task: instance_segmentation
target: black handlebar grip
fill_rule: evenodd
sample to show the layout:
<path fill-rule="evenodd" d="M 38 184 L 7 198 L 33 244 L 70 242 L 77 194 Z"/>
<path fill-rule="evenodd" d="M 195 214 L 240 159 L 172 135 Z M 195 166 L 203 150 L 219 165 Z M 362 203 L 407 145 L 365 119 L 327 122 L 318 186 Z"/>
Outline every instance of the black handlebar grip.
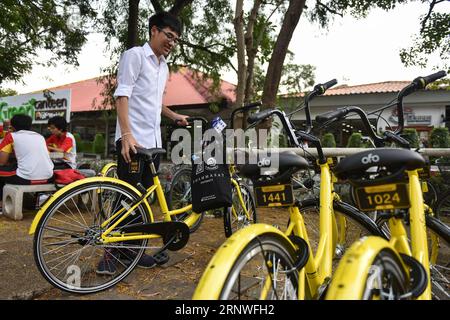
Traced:
<path fill-rule="evenodd" d="M 337 84 L 337 80 L 335 79 L 333 79 L 323 84 L 319 84 L 314 87 L 314 91 L 316 91 L 319 95 L 323 94 L 327 90 L 333 86 Z"/>
<path fill-rule="evenodd" d="M 402 147 L 408 147 L 410 146 L 410 142 L 404 138 L 399 135 L 394 133 L 390 131 L 386 131 L 384 132 L 385 140 L 392 142 L 397 143 Z"/>
<path fill-rule="evenodd" d="M 261 101 L 257 101 L 257 102 L 250 103 L 243 106 L 242 109 L 243 110 L 247 110 L 262 106 L 262 102 Z"/>
<path fill-rule="evenodd" d="M 193 123 L 197 120 L 202 122 L 203 124 L 207 124 L 208 122 L 208 120 L 206 118 L 202 117 L 190 117 L 186 118 L 186 119 L 188 123 Z M 182 121 L 180 120 L 176 120 L 176 124 L 177 124 Z"/>
<path fill-rule="evenodd" d="M 338 119 L 348 114 L 349 113 L 349 109 L 347 108 L 340 108 L 335 111 L 333 111 L 316 116 L 316 121 L 321 124 L 333 119 Z"/>
<path fill-rule="evenodd" d="M 269 117 L 275 110 L 273 109 L 267 109 L 262 111 L 251 115 L 247 118 L 247 122 L 250 124 L 252 124 L 263 120 Z"/>
<path fill-rule="evenodd" d="M 426 87 L 429 84 L 437 80 L 446 76 L 446 72 L 444 71 L 440 71 L 433 74 L 423 77 L 417 77 L 417 78 L 413 80 L 413 82 L 416 86 L 417 89 L 422 89 Z"/>

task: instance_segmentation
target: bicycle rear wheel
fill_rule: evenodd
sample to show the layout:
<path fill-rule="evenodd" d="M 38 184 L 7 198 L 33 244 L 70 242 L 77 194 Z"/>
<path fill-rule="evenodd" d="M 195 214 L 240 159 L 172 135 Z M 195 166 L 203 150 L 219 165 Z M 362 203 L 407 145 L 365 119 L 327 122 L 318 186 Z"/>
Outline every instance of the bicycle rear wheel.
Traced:
<path fill-rule="evenodd" d="M 74 187 L 68 186 L 62 189 L 62 194 L 50 202 L 38 225 L 34 238 L 34 255 L 37 267 L 46 280 L 59 289 L 74 293 L 84 294 L 97 292 L 107 289 L 122 280 L 131 272 L 146 249 L 148 240 L 123 241 L 105 244 L 101 240 L 101 234 L 111 225 L 102 227 L 103 222 L 110 218 L 116 212 L 122 208 L 128 208 L 140 197 L 134 191 L 123 184 L 115 183 L 111 181 L 98 181 L 99 178 L 90 178 L 96 181 L 87 181 Z M 147 208 L 142 204 L 135 209 L 134 213 L 113 230 L 114 234 L 118 235 L 125 226 L 147 223 L 149 215 Z M 99 264 L 103 265 L 99 271 Z"/>
<path fill-rule="evenodd" d="M 232 206 L 228 208 L 224 208 L 224 228 L 226 237 L 230 237 L 234 232 L 247 226 L 256 223 L 257 219 L 256 208 L 253 196 L 249 187 L 241 182 L 238 182 L 240 191 L 242 196 L 243 204 L 240 200 L 237 191 L 236 186 L 232 183 Z M 244 206 L 248 213 L 248 217 L 244 210 Z"/>
<path fill-rule="evenodd" d="M 173 176 L 169 191 L 167 195 L 167 202 L 169 210 L 173 210 L 182 208 L 192 203 L 191 186 L 191 169 L 184 167 L 175 173 Z M 204 213 L 201 213 L 198 218 L 190 227 L 190 232 L 192 233 L 196 231 L 200 226 L 203 219 Z M 180 214 L 173 216 L 176 221 L 185 221 L 193 212 L 191 209 L 190 211 Z"/>

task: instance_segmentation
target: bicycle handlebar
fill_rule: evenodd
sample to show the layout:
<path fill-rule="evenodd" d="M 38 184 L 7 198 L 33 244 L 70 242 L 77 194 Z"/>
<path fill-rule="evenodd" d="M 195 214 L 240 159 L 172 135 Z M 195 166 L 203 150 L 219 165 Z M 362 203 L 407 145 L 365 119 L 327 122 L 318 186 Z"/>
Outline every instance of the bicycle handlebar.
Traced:
<path fill-rule="evenodd" d="M 426 87 L 430 83 L 445 76 L 447 72 L 441 71 L 430 75 L 414 79 L 410 84 L 401 90 L 397 97 L 398 127 L 395 132 L 385 131 L 382 137 L 376 134 L 369 122 L 367 114 L 360 108 L 355 106 L 341 108 L 321 115 L 316 116 L 316 122 L 323 124 L 327 122 L 333 122 L 340 119 L 353 112 L 358 114 L 363 122 L 364 126 L 377 147 L 383 146 L 386 141 L 389 141 L 397 143 L 403 147 L 409 147 L 409 142 L 405 139 L 398 135 L 403 131 L 404 125 L 403 100 L 404 97 L 418 90 Z"/>
<path fill-rule="evenodd" d="M 441 78 L 446 76 L 446 72 L 444 71 L 440 71 L 433 74 L 423 77 L 418 77 L 412 81 L 414 82 L 418 89 L 422 89 L 426 87 L 429 84 Z"/>
<path fill-rule="evenodd" d="M 343 107 L 345 108 L 340 108 L 334 111 L 328 112 L 323 114 L 317 115 L 315 120 L 320 124 L 333 120 L 334 121 L 339 119 L 347 115 L 350 111 L 348 107 Z"/>
<path fill-rule="evenodd" d="M 333 79 L 323 84 L 318 84 L 314 87 L 314 91 L 317 91 L 318 93 L 318 95 L 324 94 L 326 90 L 327 90 L 333 86 L 337 84 L 337 80 L 335 79 Z"/>
<path fill-rule="evenodd" d="M 337 79 L 333 79 L 323 84 L 318 84 L 314 87 L 313 91 L 306 95 L 305 100 L 305 104 L 306 126 L 306 133 L 310 133 L 313 127 L 309 105 L 309 101 L 313 98 L 320 95 L 324 94 L 326 90 L 337 84 Z"/>
<path fill-rule="evenodd" d="M 236 113 L 241 112 L 246 112 L 252 109 L 258 108 L 258 107 L 262 106 L 262 102 L 261 101 L 257 101 L 257 102 L 250 103 L 238 108 L 234 109 L 231 114 L 231 119 L 230 124 L 232 129 L 234 129 L 234 118 Z"/>
<path fill-rule="evenodd" d="M 250 124 L 255 124 L 253 123 L 259 122 L 267 118 L 277 111 L 276 109 L 267 109 L 262 111 L 251 115 L 247 118 L 247 122 Z"/>

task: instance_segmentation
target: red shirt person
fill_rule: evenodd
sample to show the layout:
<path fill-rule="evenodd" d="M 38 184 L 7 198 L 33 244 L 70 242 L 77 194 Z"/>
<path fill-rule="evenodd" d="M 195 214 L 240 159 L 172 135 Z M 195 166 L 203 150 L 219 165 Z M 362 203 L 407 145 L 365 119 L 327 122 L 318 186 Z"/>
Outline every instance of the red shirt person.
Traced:
<path fill-rule="evenodd" d="M 63 158 L 63 163 L 59 169 L 68 168 L 76 169 L 76 144 L 74 136 L 71 133 L 67 132 L 67 124 L 66 119 L 60 116 L 56 116 L 49 119 L 48 124 L 48 130 L 52 133 L 50 137 L 46 140 L 47 147 L 50 152 L 59 152 L 64 153 Z"/>
<path fill-rule="evenodd" d="M 3 187 L 6 183 L 24 185 L 47 183 L 52 179 L 54 166 L 48 154 L 44 137 L 38 133 L 31 131 L 32 118 L 27 115 L 23 114 L 17 114 L 12 117 L 11 122 L 11 126 L 12 132 L 7 133 L 0 145 L 0 200 L 1 202 L 3 191 Z M 18 163 L 11 164 L 11 159 L 14 154 Z"/>

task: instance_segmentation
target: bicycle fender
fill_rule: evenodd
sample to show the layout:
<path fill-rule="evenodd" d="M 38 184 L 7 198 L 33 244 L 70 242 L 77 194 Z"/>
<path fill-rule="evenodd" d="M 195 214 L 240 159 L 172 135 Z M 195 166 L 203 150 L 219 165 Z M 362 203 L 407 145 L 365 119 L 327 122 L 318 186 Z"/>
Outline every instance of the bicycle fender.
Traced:
<path fill-rule="evenodd" d="M 240 254 L 249 243 L 257 237 L 266 234 L 275 234 L 284 239 L 295 249 L 295 247 L 291 240 L 282 232 L 276 228 L 267 224 L 257 223 L 246 227 L 236 232 L 222 244 L 205 269 L 193 296 L 192 299 L 197 300 L 218 300 L 222 287 L 217 285 L 215 286 L 208 286 L 208 284 L 215 283 L 219 283 L 223 284 L 228 276 L 228 272 L 232 267 L 234 263 L 238 258 Z"/>
<path fill-rule="evenodd" d="M 369 271 L 370 267 L 378 253 L 383 250 L 387 249 L 393 252 L 397 259 L 403 266 L 404 270 L 408 270 L 402 259 L 398 253 L 390 243 L 381 237 L 369 236 L 361 239 L 354 243 L 342 258 L 336 270 L 336 272 L 330 285 L 327 290 L 326 300 L 334 300 L 338 297 L 347 297 L 344 299 L 353 300 L 359 299 L 363 292 L 364 288 L 363 284 L 364 284 Z"/>
<path fill-rule="evenodd" d="M 116 162 L 111 162 L 109 163 L 104 166 L 103 167 L 100 173 L 101 176 L 104 176 L 107 171 L 112 167 L 118 166 Z"/>
<path fill-rule="evenodd" d="M 135 192 L 139 196 L 143 195 L 136 188 L 124 181 L 117 179 L 105 177 L 91 177 L 76 181 L 60 189 L 54 193 L 51 197 L 37 213 L 33 221 L 29 230 L 29 235 L 33 235 L 35 233 L 37 226 L 42 218 L 47 209 L 55 202 L 59 199 L 59 197 L 68 191 L 81 185 L 95 182 L 99 182 L 106 181 L 121 185 Z"/>

